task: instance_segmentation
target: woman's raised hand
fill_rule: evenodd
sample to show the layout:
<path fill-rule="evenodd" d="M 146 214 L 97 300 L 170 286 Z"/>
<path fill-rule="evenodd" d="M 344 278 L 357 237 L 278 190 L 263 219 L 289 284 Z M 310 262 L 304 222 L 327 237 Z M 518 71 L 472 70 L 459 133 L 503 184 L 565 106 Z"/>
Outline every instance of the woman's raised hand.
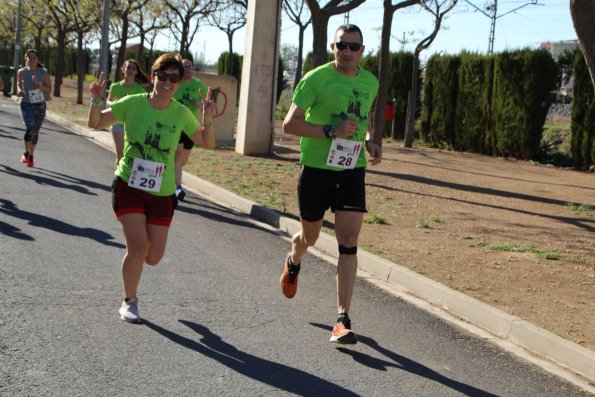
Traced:
<path fill-rule="evenodd" d="M 92 99 L 98 102 L 99 102 L 103 99 L 102 98 L 106 83 L 105 79 L 104 74 L 102 71 L 99 76 L 98 82 L 95 82 L 91 84 L 90 88 Z"/>

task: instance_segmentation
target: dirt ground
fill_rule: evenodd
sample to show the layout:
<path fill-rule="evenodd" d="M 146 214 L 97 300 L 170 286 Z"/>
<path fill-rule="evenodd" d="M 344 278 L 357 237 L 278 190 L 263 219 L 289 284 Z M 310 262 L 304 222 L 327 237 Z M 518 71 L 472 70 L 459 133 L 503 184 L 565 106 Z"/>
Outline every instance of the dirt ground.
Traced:
<path fill-rule="evenodd" d="M 502 310 L 527 320 L 554 333 L 591 349 L 595 349 L 595 276 L 593 242 L 595 227 L 595 215 L 575 213 L 569 204 L 574 203 L 595 207 L 595 175 L 479 155 L 416 148 L 404 149 L 400 143 L 385 143 L 382 164 L 370 168 L 367 177 L 367 221 L 382 221 L 386 223 L 368 223 L 363 226 L 359 246 Z M 215 162 L 210 152 L 194 151 L 189 168 L 202 177 L 242 194 L 229 183 L 238 186 L 257 176 L 246 165 L 240 174 L 228 164 L 240 157 L 234 151 L 218 151 Z M 284 212 L 298 214 L 295 193 L 298 168 L 295 164 L 299 156 L 296 142 L 281 136 L 272 159 L 280 167 L 290 167 L 290 173 L 269 172 L 267 178 L 274 179 L 274 190 L 282 193 Z M 266 205 L 266 201 L 246 188 L 246 196 Z M 332 226 L 333 218 L 330 214 L 326 219 Z M 543 259 L 558 256 L 557 260 Z"/>
<path fill-rule="evenodd" d="M 383 145 L 384 155 L 381 165 L 370 167 L 367 176 L 367 222 L 362 229 L 359 246 L 486 303 L 526 320 L 589 349 L 595 350 L 595 255 L 593 242 L 595 234 L 595 174 L 477 155 L 420 148 L 404 149 L 400 142 L 387 142 Z M 194 150 L 186 170 L 261 203 L 286 213 L 297 215 L 295 193 L 298 169 L 297 141 L 278 134 L 274 156 L 245 158 L 230 150 L 219 149 L 213 152 Z M 54 99 L 49 108 L 57 110 L 63 105 L 69 114 L 80 113 L 72 103 L 74 93 L 67 81 L 62 89 L 63 97 Z M 269 191 L 263 199 L 262 189 Z M 332 228 L 333 217 L 327 216 Z M 83 116 L 88 107 L 82 106 Z"/>

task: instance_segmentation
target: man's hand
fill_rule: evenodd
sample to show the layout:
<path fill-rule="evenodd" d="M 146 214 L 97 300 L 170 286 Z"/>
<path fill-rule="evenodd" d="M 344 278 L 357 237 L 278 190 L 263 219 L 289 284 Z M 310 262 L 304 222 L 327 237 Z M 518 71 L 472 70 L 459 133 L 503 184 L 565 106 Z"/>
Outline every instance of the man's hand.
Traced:
<path fill-rule="evenodd" d="M 374 142 L 370 140 L 371 141 L 366 141 L 365 146 L 367 151 L 371 157 L 370 156 L 369 162 L 373 165 L 379 164 L 381 162 L 382 156 L 382 148 L 379 146 Z"/>
<path fill-rule="evenodd" d="M 357 124 L 355 119 L 355 115 L 352 114 L 350 118 L 343 121 L 336 126 L 335 131 L 335 136 L 340 138 L 347 137 L 352 135 L 356 132 L 357 128 Z"/>

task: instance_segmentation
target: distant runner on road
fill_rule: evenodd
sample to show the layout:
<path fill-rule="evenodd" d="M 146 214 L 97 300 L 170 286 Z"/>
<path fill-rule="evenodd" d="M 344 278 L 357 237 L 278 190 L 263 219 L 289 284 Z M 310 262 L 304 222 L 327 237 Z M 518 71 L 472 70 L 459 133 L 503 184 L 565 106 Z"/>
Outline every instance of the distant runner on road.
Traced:
<path fill-rule="evenodd" d="M 88 117 L 88 126 L 95 129 L 102 129 L 117 122 L 124 123 L 125 142 L 123 156 L 115 172 L 116 177 L 112 186 L 112 207 L 123 231 L 126 243 L 126 251 L 122 263 L 124 299 L 119 311 L 122 320 L 134 323 L 140 323 L 137 292 L 144 264 L 157 265 L 164 255 L 169 228 L 177 201 L 175 197 L 175 173 L 174 158 L 180 135 L 184 131 L 189 132 L 189 138 L 203 148 L 215 149 L 215 138 L 212 126 L 212 115 L 213 103 L 207 99 L 212 91 L 208 88 L 207 97 L 202 98 L 203 116 L 200 123 L 186 107 L 172 99 L 184 74 L 183 64 L 172 54 L 163 54 L 152 65 L 150 78 L 153 85 L 152 91 L 147 94 L 129 95 L 112 104 L 110 108 L 101 111 L 101 98 L 105 85 L 104 75 L 100 75 L 98 82 L 90 85 L 91 101 Z"/>
<path fill-rule="evenodd" d="M 206 95 L 208 89 L 202 81 L 193 76 L 193 63 L 188 59 L 183 59 L 182 63 L 184 66 L 185 72 L 179 88 L 174 95 L 174 99 L 181 103 L 190 109 L 197 119 L 200 119 L 200 114 L 202 106 L 201 99 L 201 91 L 203 96 Z M 188 161 L 193 147 L 195 143 L 183 132 L 180 137 L 180 139 L 176 153 L 175 159 L 176 175 L 176 196 L 178 200 L 183 201 L 185 197 L 185 192 L 182 187 L 182 174 L 183 168 Z"/>
<path fill-rule="evenodd" d="M 107 100 L 107 105 L 109 106 L 128 95 L 146 93 L 146 89 L 144 86 L 148 83 L 148 79 L 136 60 L 132 59 L 128 59 L 123 64 L 121 68 L 121 72 L 124 77 L 121 81 L 111 84 L 109 88 L 109 92 Z M 124 144 L 124 125 L 120 123 L 112 124 L 111 130 L 114 141 L 116 152 L 116 167 L 123 156 Z"/>
<path fill-rule="evenodd" d="M 26 131 L 24 137 L 24 144 L 25 150 L 20 160 L 23 163 L 28 167 L 34 167 L 34 154 L 38 141 L 40 129 L 45 119 L 46 113 L 46 102 L 50 99 L 51 87 L 51 80 L 48 72 L 44 65 L 39 63 L 38 52 L 33 49 L 28 49 L 25 54 L 25 67 L 18 70 L 16 79 L 17 85 L 17 96 L 20 97 L 20 110 L 23 121 L 26 127 Z"/>
<path fill-rule="evenodd" d="M 378 89 L 378 81 L 372 74 L 357 66 L 365 48 L 361 31 L 357 26 L 349 24 L 338 27 L 331 45 L 335 60 L 319 67 L 306 74 L 296 87 L 291 106 L 283 122 L 284 133 L 300 136 L 301 160 L 302 166 L 298 183 L 298 198 L 302 230 L 292 237 L 292 247 L 285 259 L 284 270 L 280 280 L 283 294 L 290 299 L 297 293 L 298 277 L 301 266 L 301 259 L 309 247 L 315 244 L 319 236 L 326 210 L 330 208 L 335 214 L 335 233 L 338 244 L 339 258 L 337 268 L 337 294 L 338 314 L 337 321 L 333 328 L 330 341 L 345 344 L 355 344 L 358 338 L 352 330 L 349 312 L 357 270 L 357 251 L 358 239 L 366 209 L 365 190 L 365 170 L 367 163 L 364 146 L 371 156 L 370 160 L 372 164 L 380 163 L 382 155 L 381 148 L 374 142 L 366 139 L 369 114 Z"/>

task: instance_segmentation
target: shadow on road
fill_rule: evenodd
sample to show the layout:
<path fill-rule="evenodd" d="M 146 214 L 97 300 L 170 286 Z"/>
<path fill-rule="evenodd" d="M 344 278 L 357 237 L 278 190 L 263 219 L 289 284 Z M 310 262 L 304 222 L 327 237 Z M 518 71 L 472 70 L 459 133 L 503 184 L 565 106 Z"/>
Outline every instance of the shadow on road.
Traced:
<path fill-rule="evenodd" d="M 449 378 L 425 366 L 380 346 L 375 340 L 369 337 L 358 335 L 358 342 L 368 346 L 382 354 L 392 361 L 382 360 L 354 350 L 338 347 L 337 350 L 352 357 L 355 361 L 370 368 L 383 371 L 390 367 L 398 368 L 439 383 L 443 385 L 459 392 L 467 396 L 480 397 L 497 397 L 497 395 L 487 392 L 461 382 Z M 322 324 L 314 323 L 309 324 L 331 332 L 332 327 Z"/>
<path fill-rule="evenodd" d="M 212 359 L 245 376 L 284 391 L 298 395 L 305 396 L 358 396 L 351 391 L 307 372 L 255 356 L 237 349 L 236 347 L 224 341 L 217 335 L 213 333 L 205 326 L 190 321 L 178 320 L 183 324 L 187 326 L 199 335 L 198 341 L 182 336 L 143 319 L 143 324 L 158 333 L 178 344 Z"/>
<path fill-rule="evenodd" d="M 78 193 L 97 196 L 97 194 L 88 189 L 98 189 L 106 191 L 110 191 L 110 187 L 102 184 L 89 181 L 83 179 L 75 178 L 71 176 L 37 167 L 34 168 L 35 174 L 26 172 L 22 172 L 12 167 L 1 165 L 5 170 L 0 170 L 1 172 L 35 182 L 40 185 L 72 190 Z M 18 159 L 15 155 L 15 163 Z M 41 174 L 49 175 L 47 177 Z M 57 180 L 60 179 L 65 182 Z"/>
<path fill-rule="evenodd" d="M 39 227 L 48 229 L 58 233 L 87 238 L 94 240 L 105 245 L 120 248 L 126 248 L 123 244 L 112 241 L 114 237 L 103 231 L 92 228 L 83 228 L 77 227 L 53 218 L 31 212 L 20 210 L 17 207 L 12 201 L 0 198 L 0 213 L 26 221 L 31 225 L 35 227 Z M 32 240 L 33 238 L 25 234 L 13 232 L 17 228 L 11 227 L 13 231 L 11 234 L 11 229 L 2 227 L 1 233 L 15 238 L 27 240 Z"/>
<path fill-rule="evenodd" d="M 254 229 L 276 235 L 279 233 L 266 228 L 263 228 L 251 222 L 235 219 L 237 217 L 245 216 L 242 214 L 237 214 L 221 206 L 216 205 L 203 200 L 191 198 L 187 195 L 184 201 L 178 203 L 177 211 L 203 217 L 210 220 L 247 228 Z M 203 210 L 202 208 L 207 209 L 209 210 Z"/>
<path fill-rule="evenodd" d="M 22 232 L 21 229 L 14 227 L 14 226 L 4 222 L 0 221 L 0 231 L 6 236 L 21 240 L 33 241 L 35 239 L 34 238 Z"/>

